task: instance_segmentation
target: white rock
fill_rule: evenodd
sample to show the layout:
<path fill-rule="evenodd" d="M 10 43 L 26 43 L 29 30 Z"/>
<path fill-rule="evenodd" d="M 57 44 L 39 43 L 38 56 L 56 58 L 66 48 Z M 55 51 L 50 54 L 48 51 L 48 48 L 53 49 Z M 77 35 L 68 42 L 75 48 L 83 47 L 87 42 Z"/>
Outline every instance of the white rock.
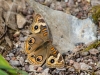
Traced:
<path fill-rule="evenodd" d="M 74 50 L 72 49 L 76 46 L 73 46 L 77 43 L 82 42 L 86 44 L 87 44 L 97 39 L 96 34 L 96 25 L 92 22 L 93 21 L 89 18 L 82 20 L 79 19 L 71 15 L 64 13 L 60 11 L 54 10 L 40 4 L 32 0 L 28 0 L 30 1 L 30 5 L 33 7 L 34 11 L 42 15 L 47 23 L 48 23 L 49 28 L 50 28 L 53 39 L 53 44 L 57 46 L 55 47 L 62 53 L 63 53 L 69 50 Z"/>
<path fill-rule="evenodd" d="M 22 15 L 18 14 L 17 15 L 17 22 L 18 28 L 23 28 L 24 24 L 25 26 L 26 20 Z"/>

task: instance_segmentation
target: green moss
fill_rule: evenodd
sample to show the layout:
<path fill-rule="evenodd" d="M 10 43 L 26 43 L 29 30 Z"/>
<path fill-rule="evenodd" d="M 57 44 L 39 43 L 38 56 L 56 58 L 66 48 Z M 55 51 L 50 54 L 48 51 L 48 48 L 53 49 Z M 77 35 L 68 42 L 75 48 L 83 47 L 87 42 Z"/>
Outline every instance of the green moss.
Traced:
<path fill-rule="evenodd" d="M 100 40 L 97 40 L 84 49 L 82 50 L 85 51 L 89 51 L 90 49 L 97 48 L 100 44 Z"/>
<path fill-rule="evenodd" d="M 95 23 L 98 23 L 98 20 L 100 20 L 100 5 L 99 5 L 92 7 L 92 17 Z"/>

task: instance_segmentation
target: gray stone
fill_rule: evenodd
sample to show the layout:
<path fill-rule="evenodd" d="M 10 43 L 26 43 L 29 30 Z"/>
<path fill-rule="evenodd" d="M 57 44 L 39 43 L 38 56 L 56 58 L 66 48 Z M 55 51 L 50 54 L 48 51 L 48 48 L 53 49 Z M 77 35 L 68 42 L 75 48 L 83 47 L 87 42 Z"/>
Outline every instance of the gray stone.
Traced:
<path fill-rule="evenodd" d="M 20 57 L 19 61 L 22 66 L 24 66 L 24 58 L 22 57 Z"/>
<path fill-rule="evenodd" d="M 73 72 L 75 71 L 74 67 L 70 67 L 68 70 L 68 71 Z"/>
<path fill-rule="evenodd" d="M 29 66 L 27 65 L 23 66 L 25 67 L 25 71 L 29 71 Z"/>
<path fill-rule="evenodd" d="M 34 71 L 34 66 L 33 65 L 29 65 L 29 71 Z"/>
<path fill-rule="evenodd" d="M 92 68 L 92 67 L 84 63 L 80 63 L 81 69 L 82 70 L 88 70 Z"/>
<path fill-rule="evenodd" d="M 95 49 L 91 49 L 89 50 L 90 54 L 95 55 L 100 52 L 98 50 L 94 48 Z"/>
<path fill-rule="evenodd" d="M 100 75 L 100 70 L 99 70 L 95 72 L 96 75 Z"/>
<path fill-rule="evenodd" d="M 8 53 L 10 54 L 7 56 L 12 57 L 15 55 L 13 53 Z"/>
<path fill-rule="evenodd" d="M 79 62 L 81 61 L 81 58 L 77 58 L 76 61 Z"/>
<path fill-rule="evenodd" d="M 12 60 L 10 58 L 10 57 L 7 56 L 6 59 L 8 61 Z"/>
<path fill-rule="evenodd" d="M 48 73 L 49 68 L 48 70 L 48 68 L 46 69 L 41 73 L 37 74 L 38 75 L 52 75 Z"/>
<path fill-rule="evenodd" d="M 21 34 L 20 36 L 20 41 L 22 42 L 26 40 L 24 38 Z"/>
<path fill-rule="evenodd" d="M 97 28 L 95 24 L 94 24 L 90 18 L 89 18 L 82 20 L 79 19 L 74 16 L 73 16 L 69 14 L 67 14 L 63 12 L 55 10 L 52 9 L 38 3 L 33 0 L 29 0 L 31 7 L 33 7 L 33 10 L 38 13 L 42 15 L 47 23 L 50 29 L 53 39 L 53 44 L 57 46 L 55 47 L 62 53 L 63 53 L 69 50 L 74 50 L 72 49 L 76 46 L 73 46 L 77 43 L 82 42 L 86 44 L 87 44 L 97 39 L 96 34 L 96 28 Z"/>
<path fill-rule="evenodd" d="M 13 66 L 19 66 L 20 65 L 19 61 L 15 60 L 10 60 L 10 62 L 9 63 Z"/>
<path fill-rule="evenodd" d="M 98 51 L 100 51 L 100 47 L 97 47 Z"/>
<path fill-rule="evenodd" d="M 22 15 L 18 14 L 17 15 L 17 22 L 18 28 L 23 28 L 24 24 L 25 26 L 26 20 Z"/>
<path fill-rule="evenodd" d="M 86 56 L 90 53 L 88 52 L 82 52 L 81 54 L 82 56 Z"/>

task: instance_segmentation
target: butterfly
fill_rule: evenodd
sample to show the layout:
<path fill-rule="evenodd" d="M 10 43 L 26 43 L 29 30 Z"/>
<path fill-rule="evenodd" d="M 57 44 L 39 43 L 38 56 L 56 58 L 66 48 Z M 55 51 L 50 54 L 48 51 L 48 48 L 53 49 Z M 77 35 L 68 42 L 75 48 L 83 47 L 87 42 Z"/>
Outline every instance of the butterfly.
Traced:
<path fill-rule="evenodd" d="M 30 63 L 36 66 L 43 66 L 45 64 L 47 67 L 52 68 L 60 68 L 64 67 L 64 60 L 62 56 L 59 52 L 54 46 L 52 43 L 51 38 L 50 32 L 47 24 L 44 20 L 42 16 L 38 14 L 37 13 L 34 17 L 34 20 L 30 27 L 31 33 L 33 33 L 29 36 L 28 37 L 25 42 L 25 53 L 27 54 L 27 58 Z"/>

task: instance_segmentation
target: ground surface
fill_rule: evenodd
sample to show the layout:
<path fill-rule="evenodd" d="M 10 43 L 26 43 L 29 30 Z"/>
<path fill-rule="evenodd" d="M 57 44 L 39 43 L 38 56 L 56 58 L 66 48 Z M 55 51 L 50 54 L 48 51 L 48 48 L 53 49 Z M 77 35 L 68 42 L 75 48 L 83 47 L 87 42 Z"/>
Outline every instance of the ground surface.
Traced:
<path fill-rule="evenodd" d="M 45 73 L 44 68 L 38 67 L 40 68 L 34 68 L 31 64 L 30 65 L 26 59 L 26 55 L 23 53 L 24 47 L 24 42 L 27 37 L 30 33 L 29 29 L 31 22 L 32 24 L 33 18 L 32 14 L 33 15 L 35 11 L 31 8 L 27 2 L 24 1 L 26 0 L 17 0 L 13 1 L 11 0 L 5 1 L 7 0 L 1 0 L 0 3 L 0 39 L 0 52 L 12 66 L 16 67 L 20 69 L 24 70 L 30 74 L 28 75 L 33 75 L 38 74 L 36 71 L 42 73 L 38 73 L 41 75 L 41 74 L 45 75 L 43 73 L 44 71 Z M 90 49 L 91 50 L 85 52 L 81 50 L 87 46 L 82 43 L 78 43 L 80 44 L 77 44 L 75 49 L 71 51 L 69 51 L 63 54 L 63 55 L 65 62 L 65 67 L 62 69 L 61 70 L 57 69 L 50 69 L 46 70 L 46 75 L 48 74 L 55 75 L 100 75 L 100 48 L 98 45 L 96 48 Z M 90 16 L 91 16 L 91 14 L 90 9 L 96 4 L 92 4 L 94 3 L 90 1 L 88 0 L 72 0 L 66 1 L 68 0 L 62 1 L 64 0 L 36 0 L 36 2 L 40 2 L 39 3 L 47 6 L 55 10 L 61 11 L 72 15 L 75 16 L 80 19 L 84 19 Z M 98 28 L 98 33 L 97 37 L 99 37 L 99 27 Z M 99 21 L 97 25 L 100 26 L 99 25 Z M 21 23 L 20 21 L 21 19 Z"/>

